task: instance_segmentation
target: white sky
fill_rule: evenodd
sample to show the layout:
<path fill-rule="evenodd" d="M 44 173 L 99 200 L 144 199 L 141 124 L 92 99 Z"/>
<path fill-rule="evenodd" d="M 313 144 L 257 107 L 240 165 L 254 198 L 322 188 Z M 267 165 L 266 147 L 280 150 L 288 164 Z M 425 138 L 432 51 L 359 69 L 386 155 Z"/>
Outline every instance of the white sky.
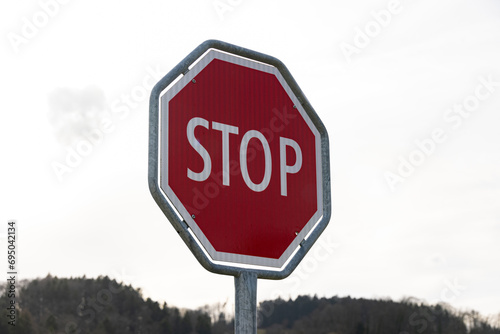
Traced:
<path fill-rule="evenodd" d="M 19 227 L 20 278 L 44 277 L 49 273 L 63 277 L 108 275 L 141 288 L 147 297 L 181 307 L 194 307 L 219 302 L 233 303 L 233 278 L 209 273 L 199 265 L 152 199 L 147 184 L 148 97 L 141 98 L 125 112 L 106 116 L 110 106 L 120 102 L 122 95 L 138 91 L 152 69 L 164 75 L 203 40 L 215 38 L 275 56 L 285 63 L 327 127 L 330 136 L 332 177 L 333 217 L 321 239 L 292 276 L 282 281 L 259 280 L 258 300 L 307 294 L 330 297 L 334 295 L 372 298 L 412 296 L 430 302 L 445 301 L 462 310 L 475 309 L 486 315 L 500 312 L 500 130 L 500 2 L 493 0 L 460 1 L 401 0 L 387 25 L 372 32 L 366 47 L 359 47 L 349 62 L 341 47 L 353 45 L 360 29 L 377 29 L 372 11 L 391 8 L 391 1 L 218 1 L 232 7 L 220 17 L 212 0 L 184 1 L 70 1 L 55 8 L 54 1 L 45 0 L 52 15 L 45 21 L 38 1 L 9 2 L 0 9 L 1 34 L 0 191 L 0 231 L 4 250 L 7 219 L 17 219 Z M 74 147 L 85 129 L 94 131 L 103 117 L 111 117 L 112 127 L 74 169 L 59 180 L 51 165 L 55 161 L 64 163 L 69 148 Z M 430 139 L 436 128 L 445 138 L 413 173 L 391 191 L 385 173 L 397 173 L 401 158 L 418 157 L 416 142 Z M 471 110 L 466 119 L 447 111 L 456 105 L 466 103 Z M 35 20 L 42 28 L 28 29 Z M 481 77 L 493 84 L 483 85 Z M 479 90 L 481 101 L 474 96 Z"/>

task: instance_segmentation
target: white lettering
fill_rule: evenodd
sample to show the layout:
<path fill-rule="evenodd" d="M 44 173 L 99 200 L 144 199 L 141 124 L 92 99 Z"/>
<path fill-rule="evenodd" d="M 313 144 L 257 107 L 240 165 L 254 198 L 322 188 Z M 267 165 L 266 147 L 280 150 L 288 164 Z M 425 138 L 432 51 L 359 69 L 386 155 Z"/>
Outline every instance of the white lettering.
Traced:
<path fill-rule="evenodd" d="M 230 180 L 229 182 L 230 177 L 229 166 L 229 134 L 238 134 L 238 127 L 216 122 L 212 122 L 212 129 L 218 130 L 222 132 L 222 152 L 223 152 L 222 156 L 223 162 L 222 161 L 223 171 L 223 185 L 229 186 Z"/>
<path fill-rule="evenodd" d="M 270 148 L 268 143 L 266 139 L 263 134 L 258 131 L 254 130 L 249 130 L 243 137 L 241 142 L 240 151 L 240 166 L 243 178 L 248 187 L 252 190 L 256 192 L 260 192 L 266 189 L 270 181 L 272 169 L 272 161 Z M 247 160 L 247 150 L 249 142 L 254 138 L 258 139 L 261 143 L 263 147 L 265 156 L 265 171 L 263 179 L 260 184 L 255 184 L 250 178 L 248 171 Z"/>
<path fill-rule="evenodd" d="M 211 172 L 211 160 L 210 156 L 208 152 L 198 141 L 195 137 L 194 131 L 197 126 L 201 126 L 207 129 L 209 128 L 209 123 L 206 119 L 196 117 L 192 119 L 188 122 L 187 129 L 187 136 L 188 140 L 191 145 L 200 155 L 203 159 L 204 163 L 204 167 L 202 171 L 198 173 L 193 171 L 188 168 L 187 172 L 187 176 L 192 180 L 201 182 L 206 180 L 209 176 Z"/>
<path fill-rule="evenodd" d="M 300 147 L 297 142 L 291 139 L 280 137 L 280 171 L 281 193 L 282 196 L 287 196 L 287 174 L 293 174 L 297 173 L 300 169 L 302 165 L 302 153 Z M 295 151 L 296 159 L 295 163 L 291 166 L 287 165 L 286 162 L 287 158 L 286 153 L 286 147 L 288 146 L 292 147 Z"/>

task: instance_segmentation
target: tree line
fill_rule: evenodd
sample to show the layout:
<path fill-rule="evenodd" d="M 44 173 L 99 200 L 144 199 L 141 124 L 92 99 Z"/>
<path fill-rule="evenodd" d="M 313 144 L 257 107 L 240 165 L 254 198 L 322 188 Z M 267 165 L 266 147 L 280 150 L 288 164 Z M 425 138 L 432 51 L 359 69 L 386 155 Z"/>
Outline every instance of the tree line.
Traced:
<path fill-rule="evenodd" d="M 234 319 L 219 305 L 206 306 L 196 310 L 181 309 L 143 297 L 140 290 L 111 279 L 106 276 L 93 279 L 84 277 L 76 278 L 58 278 L 49 275 L 45 278 L 20 282 L 16 296 L 17 314 L 15 327 L 7 323 L 8 292 L 5 285 L 0 287 L 0 304 L 5 315 L 0 322 L 0 333 L 33 334 L 130 334 L 135 333 L 182 334 L 234 334 Z M 321 298 L 308 296 L 300 296 L 293 300 L 277 299 L 260 303 L 258 313 L 259 334 L 297 334 L 301 333 L 330 334 L 423 334 L 428 333 L 449 334 L 500 334 L 500 313 L 496 319 L 483 319 L 479 313 L 458 311 L 445 304 L 428 305 L 412 299 L 406 299 L 401 301 L 361 299 L 346 297 Z"/>

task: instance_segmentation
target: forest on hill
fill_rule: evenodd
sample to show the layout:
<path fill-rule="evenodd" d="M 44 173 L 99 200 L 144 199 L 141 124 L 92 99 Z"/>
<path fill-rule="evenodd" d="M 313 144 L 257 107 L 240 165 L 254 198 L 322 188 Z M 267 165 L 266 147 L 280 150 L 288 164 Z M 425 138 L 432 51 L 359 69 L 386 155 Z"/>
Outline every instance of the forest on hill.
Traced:
<path fill-rule="evenodd" d="M 232 317 L 224 313 L 219 305 L 207 306 L 197 310 L 183 310 L 142 297 L 140 290 L 105 277 L 91 278 L 59 278 L 48 275 L 47 277 L 18 283 L 16 294 L 17 313 L 15 326 L 8 325 L 8 290 L 5 285 L 1 286 L 0 304 L 4 314 L 0 323 L 0 334 L 67 334 L 111 334 L 153 333 L 164 334 L 220 334 L 233 333 L 234 323 Z M 427 305 L 411 299 L 401 301 L 360 299 L 345 297 L 320 298 L 308 296 L 300 296 L 293 300 L 279 299 L 260 303 L 258 313 L 259 334 L 392 334 L 500 334 L 500 314 L 494 319 L 484 319 L 475 311 L 458 311 L 444 304 Z"/>

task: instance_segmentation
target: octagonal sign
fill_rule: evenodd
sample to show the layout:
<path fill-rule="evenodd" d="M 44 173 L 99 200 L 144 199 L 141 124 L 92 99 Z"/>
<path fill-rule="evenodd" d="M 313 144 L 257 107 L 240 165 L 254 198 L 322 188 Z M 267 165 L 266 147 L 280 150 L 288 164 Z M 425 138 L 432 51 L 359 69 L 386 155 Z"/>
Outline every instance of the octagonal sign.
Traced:
<path fill-rule="evenodd" d="M 303 241 L 320 222 L 326 220 L 319 229 L 323 229 L 330 216 L 328 155 L 324 148 L 328 146 L 326 131 L 298 87 L 282 64 L 274 58 L 218 41 L 206 41 L 156 85 L 151 98 L 152 150 L 150 157 L 150 184 L 154 198 L 168 209 L 166 213 L 177 229 L 185 231 L 184 239 L 190 248 L 196 247 L 190 238 L 194 237 L 201 250 L 194 252 L 199 257 L 203 252 L 212 262 L 234 265 L 248 264 L 271 268 L 282 268 Z"/>

